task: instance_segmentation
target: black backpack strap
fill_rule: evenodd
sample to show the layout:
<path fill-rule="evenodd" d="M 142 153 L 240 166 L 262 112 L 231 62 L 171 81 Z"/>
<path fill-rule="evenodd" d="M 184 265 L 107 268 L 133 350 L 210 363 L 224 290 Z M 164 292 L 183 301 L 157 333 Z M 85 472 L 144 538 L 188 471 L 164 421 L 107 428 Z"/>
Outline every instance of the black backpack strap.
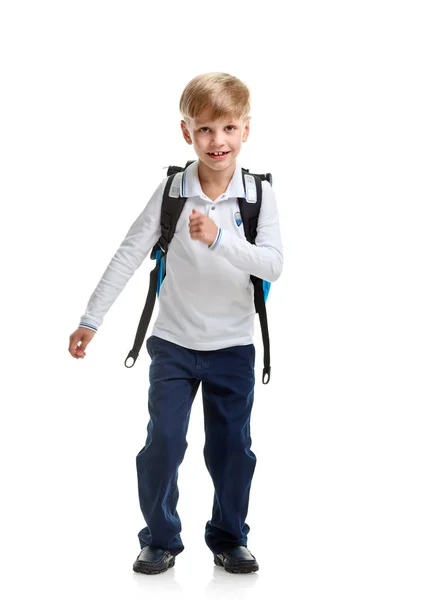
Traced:
<path fill-rule="evenodd" d="M 165 260 L 169 245 L 174 235 L 177 223 L 183 208 L 186 201 L 186 197 L 179 196 L 178 198 L 170 197 L 170 191 L 176 172 L 185 170 L 182 168 L 178 168 L 169 177 L 164 190 L 161 211 L 161 236 L 153 248 L 151 254 L 151 259 L 156 260 L 156 265 L 150 274 L 150 284 L 145 305 L 140 319 L 133 346 L 126 359 L 124 365 L 129 368 L 133 367 L 136 361 L 143 343 L 152 315 L 155 304 L 158 275 L 161 259 Z M 126 364 L 129 358 L 133 359 L 133 364 Z"/>
<path fill-rule="evenodd" d="M 174 174 L 178 172 L 184 171 L 188 166 L 194 162 L 196 162 L 194 160 L 190 160 L 189 162 L 188 160 L 185 166 L 186 167 L 174 166 L 169 166 L 167 172 L 167 174 L 168 176 Z"/>
<path fill-rule="evenodd" d="M 253 174 L 249 174 L 248 170 L 242 168 L 242 174 L 245 192 L 247 196 L 251 181 L 250 177 L 254 177 L 256 189 L 256 201 L 248 201 L 248 198 L 238 198 L 239 208 L 241 215 L 246 239 L 254 245 L 257 233 L 258 220 L 262 202 L 262 180 L 267 179 L 271 184 L 272 180 L 271 174 L 261 175 Z M 267 316 L 262 279 L 255 276 L 251 275 L 251 280 L 254 287 L 254 300 L 256 312 L 258 313 L 261 327 L 264 351 L 264 365 L 262 381 L 265 385 L 269 382 L 271 373 L 270 358 L 270 345 Z M 249 176 L 245 181 L 245 175 Z M 253 191 L 251 194 L 253 200 Z"/>

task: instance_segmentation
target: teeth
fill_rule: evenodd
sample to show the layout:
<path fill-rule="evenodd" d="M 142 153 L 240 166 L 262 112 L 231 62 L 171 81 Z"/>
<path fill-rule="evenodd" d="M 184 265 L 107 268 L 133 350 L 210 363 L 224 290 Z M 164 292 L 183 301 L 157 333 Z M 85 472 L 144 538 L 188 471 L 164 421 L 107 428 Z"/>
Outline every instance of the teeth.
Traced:
<path fill-rule="evenodd" d="M 213 152 L 215 153 L 211 153 L 209 154 L 218 155 L 222 155 L 226 153 L 224 152 Z"/>

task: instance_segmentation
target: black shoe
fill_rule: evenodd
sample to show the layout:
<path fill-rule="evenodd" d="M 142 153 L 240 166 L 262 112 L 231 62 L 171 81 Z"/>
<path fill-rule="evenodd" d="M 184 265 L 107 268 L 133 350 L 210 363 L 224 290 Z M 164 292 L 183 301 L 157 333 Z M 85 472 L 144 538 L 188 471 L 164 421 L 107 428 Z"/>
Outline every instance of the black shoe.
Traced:
<path fill-rule="evenodd" d="M 231 573 L 248 573 L 258 571 L 259 566 L 255 558 L 245 546 L 237 546 L 237 547 L 223 551 L 222 553 L 214 555 L 214 563 L 218 566 L 222 566 L 227 571 Z"/>
<path fill-rule="evenodd" d="M 169 568 L 174 566 L 175 562 L 175 556 L 173 555 L 167 550 L 162 549 L 149 546 L 145 546 L 141 551 L 133 565 L 133 571 L 146 574 L 156 574 L 165 572 Z"/>

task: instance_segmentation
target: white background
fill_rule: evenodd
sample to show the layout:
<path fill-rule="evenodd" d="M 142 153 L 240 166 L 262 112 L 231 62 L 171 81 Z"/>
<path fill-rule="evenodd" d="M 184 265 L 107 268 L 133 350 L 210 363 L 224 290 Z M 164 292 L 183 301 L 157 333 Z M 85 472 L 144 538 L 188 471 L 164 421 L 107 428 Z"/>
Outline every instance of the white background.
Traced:
<path fill-rule="evenodd" d="M 3 598 L 117 599 L 204 597 L 311 599 L 422 598 L 421 369 L 421 25 L 416 2 L 230 2 L 72 1 L 4 2 L 0 11 L 1 113 L 2 398 L 1 403 L 1 585 Z M 179 96 L 192 76 L 209 71 L 226 71 L 242 79 L 252 91 L 251 134 L 238 160 L 253 172 L 272 172 L 279 205 L 285 264 L 268 300 L 273 370 L 270 385 L 261 385 L 262 343 L 256 319 L 257 382 L 252 421 L 253 448 L 258 460 L 250 498 L 248 545 L 261 566 L 256 575 L 230 575 L 214 565 L 202 534 L 212 506 L 212 485 L 201 454 L 204 440 L 200 391 L 193 406 L 186 456 L 179 473 L 182 537 L 186 548 L 169 572 L 152 578 L 131 571 L 139 549 L 137 533 L 144 525 L 138 503 L 135 458 L 146 438 L 149 357 L 144 346 L 133 370 L 123 364 L 132 343 L 144 303 L 152 262 L 147 258 L 111 308 L 82 361 L 68 354 L 69 340 L 102 273 L 130 227 L 165 174 L 163 167 L 196 158 L 180 132 Z"/>

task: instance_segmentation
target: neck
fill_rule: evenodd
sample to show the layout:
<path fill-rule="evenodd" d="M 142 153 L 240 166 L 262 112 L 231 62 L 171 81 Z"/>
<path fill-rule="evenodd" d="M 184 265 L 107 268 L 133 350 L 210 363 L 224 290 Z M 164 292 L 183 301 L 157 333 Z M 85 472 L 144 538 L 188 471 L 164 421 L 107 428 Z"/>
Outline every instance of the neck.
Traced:
<path fill-rule="evenodd" d="M 210 168 L 206 165 L 199 159 L 198 166 L 198 177 L 200 181 L 201 185 L 205 185 L 217 187 L 226 189 L 230 182 L 233 176 L 234 172 L 236 168 L 236 164 L 230 165 L 226 169 L 219 171 L 214 170 Z"/>

